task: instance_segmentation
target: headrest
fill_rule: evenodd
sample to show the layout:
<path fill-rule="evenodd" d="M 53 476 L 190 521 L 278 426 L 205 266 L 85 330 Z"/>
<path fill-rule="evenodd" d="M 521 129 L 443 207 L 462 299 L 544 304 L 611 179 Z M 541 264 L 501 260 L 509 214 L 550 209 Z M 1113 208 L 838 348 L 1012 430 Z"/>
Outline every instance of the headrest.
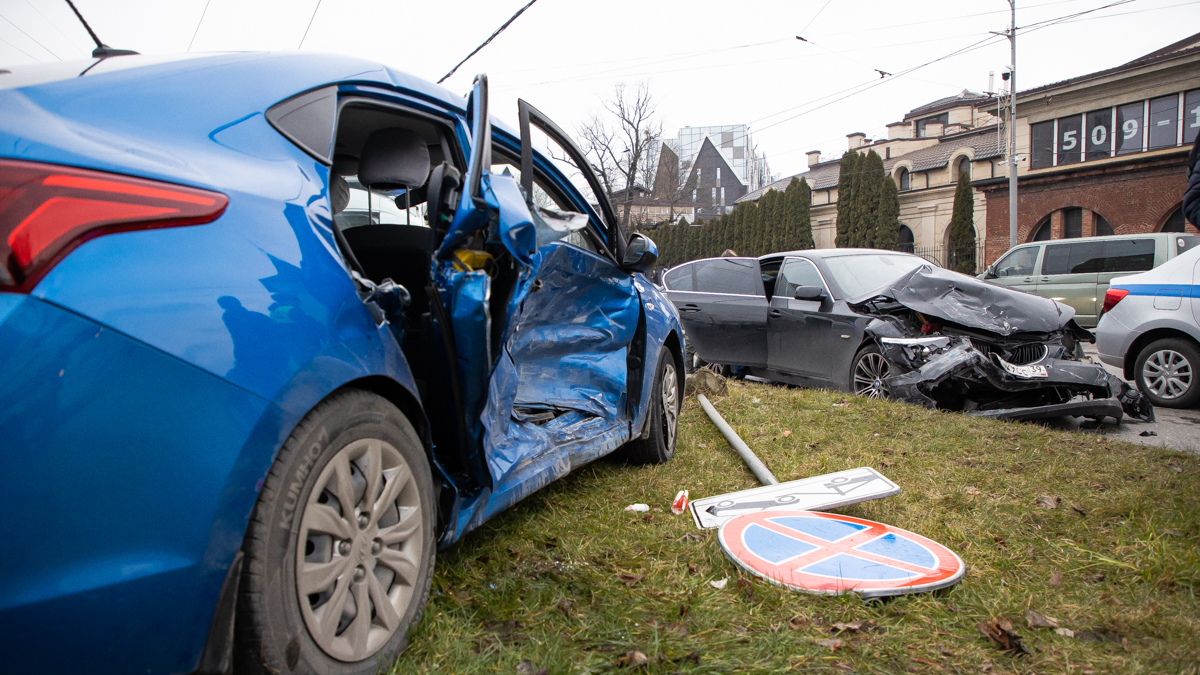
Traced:
<path fill-rule="evenodd" d="M 339 153 L 334 156 L 332 168 L 333 173 L 342 176 L 353 176 L 357 174 L 358 170 L 359 162 L 358 158 L 348 154 L 343 154 Z"/>
<path fill-rule="evenodd" d="M 329 193 L 332 211 L 333 216 L 341 213 L 348 205 L 350 198 L 350 191 L 348 183 L 341 175 L 331 174 L 329 182 Z"/>
<path fill-rule="evenodd" d="M 366 142 L 358 167 L 359 182 L 374 189 L 388 190 L 402 187 L 415 188 L 425 184 L 430 170 L 430 160 L 428 147 L 417 134 L 407 129 L 391 128 L 373 132 Z"/>

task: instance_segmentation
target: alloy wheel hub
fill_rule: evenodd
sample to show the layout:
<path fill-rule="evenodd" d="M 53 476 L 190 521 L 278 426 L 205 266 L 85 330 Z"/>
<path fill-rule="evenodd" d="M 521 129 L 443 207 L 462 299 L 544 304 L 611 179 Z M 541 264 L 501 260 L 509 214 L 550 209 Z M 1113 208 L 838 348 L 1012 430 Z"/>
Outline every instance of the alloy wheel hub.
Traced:
<path fill-rule="evenodd" d="M 424 541 L 420 497 L 408 463 L 394 447 L 377 439 L 365 439 L 351 443 L 334 455 L 320 474 L 302 512 L 296 557 L 296 587 L 301 613 L 314 642 L 331 657 L 348 663 L 368 659 L 391 639 L 413 599 L 424 553 Z"/>

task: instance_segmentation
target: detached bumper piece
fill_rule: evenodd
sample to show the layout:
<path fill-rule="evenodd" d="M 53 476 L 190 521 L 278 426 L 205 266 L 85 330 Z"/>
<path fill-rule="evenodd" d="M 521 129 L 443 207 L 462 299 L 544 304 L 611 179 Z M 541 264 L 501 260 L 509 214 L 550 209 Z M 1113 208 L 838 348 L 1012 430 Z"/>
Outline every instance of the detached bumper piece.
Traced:
<path fill-rule="evenodd" d="M 939 336 L 936 340 L 928 338 L 914 339 L 880 338 L 881 351 L 900 373 L 885 379 L 884 384 L 891 397 L 932 408 L 961 411 L 972 416 L 1016 420 L 1044 419 L 1069 415 L 1101 420 L 1107 417 L 1120 423 L 1125 415 L 1147 421 L 1153 421 L 1153 409 L 1143 395 L 1097 364 L 1068 358 L 1061 346 L 1047 346 L 1041 358 L 1030 364 L 1012 364 L 995 353 L 981 351 L 971 339 L 959 336 Z"/>

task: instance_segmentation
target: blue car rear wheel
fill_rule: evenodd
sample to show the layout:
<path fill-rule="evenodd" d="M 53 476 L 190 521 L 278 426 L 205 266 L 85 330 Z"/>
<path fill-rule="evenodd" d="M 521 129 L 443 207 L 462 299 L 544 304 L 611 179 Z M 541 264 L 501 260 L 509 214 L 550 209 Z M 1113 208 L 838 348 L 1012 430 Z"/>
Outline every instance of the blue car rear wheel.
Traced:
<path fill-rule="evenodd" d="M 236 619 L 238 672 L 315 672 L 345 674 L 374 673 L 404 649 L 408 631 L 418 620 L 428 597 L 434 558 L 435 503 L 430 469 L 422 444 L 408 420 L 388 401 L 368 392 L 351 390 L 335 393 L 309 413 L 288 439 L 265 481 L 243 547 L 245 560 Z"/>

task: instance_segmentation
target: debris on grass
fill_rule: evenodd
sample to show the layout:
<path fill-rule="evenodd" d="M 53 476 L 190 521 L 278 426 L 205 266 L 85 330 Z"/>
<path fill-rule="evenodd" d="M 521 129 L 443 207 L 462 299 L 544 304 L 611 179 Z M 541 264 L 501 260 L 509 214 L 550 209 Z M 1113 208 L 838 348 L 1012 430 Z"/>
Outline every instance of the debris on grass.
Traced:
<path fill-rule="evenodd" d="M 1056 509 L 1061 501 L 1061 498 L 1051 495 L 1040 495 L 1035 501 L 1035 505 L 1048 509 Z"/>
<path fill-rule="evenodd" d="M 797 630 L 806 626 L 809 624 L 809 618 L 798 615 L 788 620 L 788 626 L 793 629 Z"/>
<path fill-rule="evenodd" d="M 980 631 L 992 642 L 1004 652 L 1014 656 L 1027 655 L 1033 653 L 1022 644 L 1020 636 L 1014 631 L 1012 623 L 1007 619 L 1000 617 L 995 617 L 987 622 L 979 625 Z"/>
<path fill-rule="evenodd" d="M 818 645 L 829 648 L 831 652 L 836 652 L 836 650 L 842 647 L 844 643 L 841 639 L 834 638 L 822 640 L 817 642 Z"/>
<path fill-rule="evenodd" d="M 935 668 L 937 670 L 943 670 L 942 666 L 936 662 L 919 656 L 912 656 L 911 659 L 916 662 Z"/>
<path fill-rule="evenodd" d="M 723 578 L 719 580 L 710 581 L 709 584 L 711 586 L 715 589 L 720 590 L 725 588 L 728 582 L 728 578 Z"/>
<path fill-rule="evenodd" d="M 625 668 L 639 668 L 648 664 L 649 660 L 647 656 L 641 651 L 633 650 L 628 652 L 623 656 L 617 659 L 615 666 Z"/>
<path fill-rule="evenodd" d="M 1181 463 L 1176 460 L 1172 460 L 1167 463 L 1168 469 L 1173 473 L 1182 473 L 1183 467 Z"/>
<path fill-rule="evenodd" d="M 628 505 L 624 509 L 625 511 L 638 512 L 648 512 L 650 509 L 649 505 L 642 503 L 636 503 Z"/>
<path fill-rule="evenodd" d="M 1059 624 L 1057 619 L 1052 617 L 1047 616 L 1031 609 L 1025 609 L 1025 616 L 1028 626 L 1032 628 L 1057 628 Z"/>
<path fill-rule="evenodd" d="M 728 387 L 726 379 L 706 369 L 701 369 L 686 377 L 685 388 L 685 396 L 693 396 L 699 394 L 704 394 L 712 396 L 722 396 L 728 393 Z"/>
<path fill-rule="evenodd" d="M 1076 512 L 1082 517 L 1086 517 L 1087 513 L 1085 510 L 1077 506 L 1072 505 L 1071 508 Z"/>
<path fill-rule="evenodd" d="M 528 659 L 524 659 L 517 665 L 517 675 L 548 675 L 548 669 L 546 668 L 537 669 L 536 665 Z"/>
<path fill-rule="evenodd" d="M 678 492 L 671 504 L 671 510 L 674 515 L 678 515 L 684 513 L 687 509 L 689 494 L 688 490 L 684 489 Z"/>
<path fill-rule="evenodd" d="M 635 586 L 641 581 L 647 577 L 644 574 L 638 575 L 622 573 L 617 576 L 627 587 L 632 588 Z"/>
<path fill-rule="evenodd" d="M 1055 633 L 1061 636 L 1072 638 L 1075 637 L 1075 632 L 1070 629 L 1060 627 L 1055 629 Z"/>
<path fill-rule="evenodd" d="M 1051 576 L 1047 583 L 1053 587 L 1061 587 L 1063 584 L 1063 577 L 1061 572 L 1054 572 Z"/>
<path fill-rule="evenodd" d="M 837 635 L 841 633 L 862 633 L 874 631 L 876 625 L 874 620 L 856 620 L 843 623 L 839 622 L 831 625 L 829 630 L 832 635 Z"/>
<path fill-rule="evenodd" d="M 696 575 L 698 572 L 698 566 L 693 563 L 687 563 L 687 567 L 689 575 Z"/>
<path fill-rule="evenodd" d="M 981 493 L 978 487 L 973 486 L 969 486 L 964 489 L 967 494 L 976 495 Z"/>

